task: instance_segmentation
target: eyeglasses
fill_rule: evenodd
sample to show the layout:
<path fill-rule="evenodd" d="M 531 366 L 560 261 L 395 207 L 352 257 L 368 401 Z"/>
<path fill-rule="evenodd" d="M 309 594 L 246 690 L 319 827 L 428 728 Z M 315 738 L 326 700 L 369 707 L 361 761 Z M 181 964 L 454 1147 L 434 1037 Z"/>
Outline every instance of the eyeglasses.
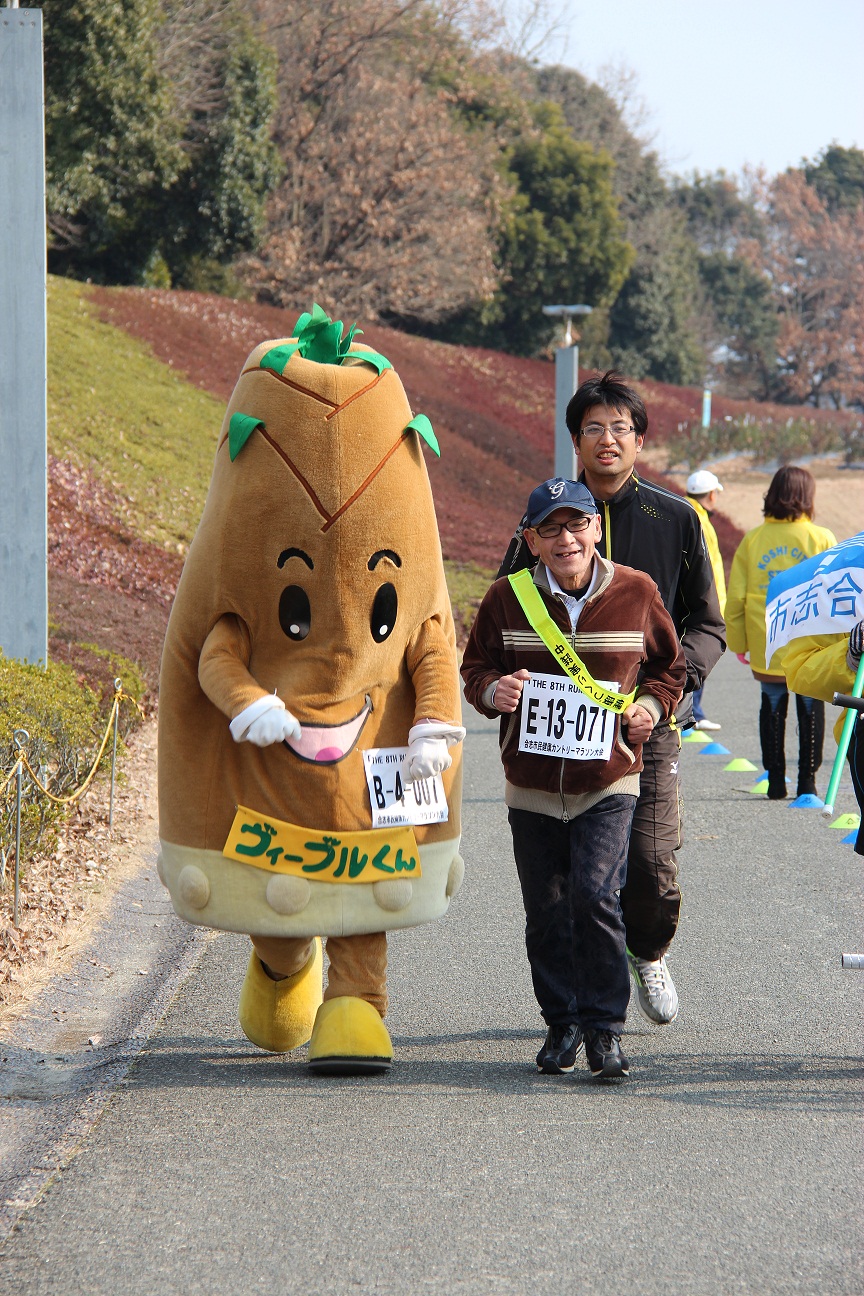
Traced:
<path fill-rule="evenodd" d="M 532 528 L 540 538 L 549 539 L 558 537 L 565 528 L 569 534 L 575 534 L 586 529 L 592 520 L 592 516 L 580 515 L 569 519 L 563 523 L 548 523 Z"/>
<path fill-rule="evenodd" d="M 633 426 L 620 422 L 609 425 L 602 425 L 598 423 L 591 423 L 581 428 L 581 435 L 589 439 L 597 439 L 602 436 L 604 432 L 609 431 L 615 440 L 621 440 L 635 430 Z"/>

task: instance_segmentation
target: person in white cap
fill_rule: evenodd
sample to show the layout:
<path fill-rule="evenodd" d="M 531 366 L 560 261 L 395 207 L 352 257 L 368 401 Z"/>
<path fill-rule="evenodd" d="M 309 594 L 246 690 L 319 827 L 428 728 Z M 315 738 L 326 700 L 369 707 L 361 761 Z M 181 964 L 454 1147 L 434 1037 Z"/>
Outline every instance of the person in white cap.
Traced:
<path fill-rule="evenodd" d="M 687 496 L 699 517 L 716 585 L 721 614 L 725 611 L 726 593 L 725 574 L 717 536 L 710 517 L 717 503 L 717 496 L 724 488 L 714 473 L 706 469 L 699 469 L 688 476 L 686 486 Z M 706 731 L 715 731 L 721 728 L 720 724 L 707 718 L 702 706 L 703 687 L 693 691 L 693 712 L 695 720 L 694 729 Z"/>

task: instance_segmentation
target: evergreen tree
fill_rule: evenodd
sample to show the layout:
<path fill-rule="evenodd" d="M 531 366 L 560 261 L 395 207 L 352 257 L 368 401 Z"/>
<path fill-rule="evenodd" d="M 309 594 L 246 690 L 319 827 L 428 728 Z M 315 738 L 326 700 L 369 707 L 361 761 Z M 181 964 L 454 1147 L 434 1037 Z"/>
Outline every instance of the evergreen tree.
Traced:
<path fill-rule="evenodd" d="M 157 0 L 124 0 L 116 4 L 97 0 L 44 0 L 47 203 L 50 236 L 49 265 L 52 270 L 118 282 L 138 279 L 154 250 L 154 217 L 162 190 L 177 180 L 187 165 L 180 141 L 180 125 L 174 116 L 170 83 L 159 71 L 156 32 L 160 14 Z"/>
<path fill-rule="evenodd" d="M 270 134 L 276 103 L 275 53 L 257 37 L 249 20 L 235 0 L 226 6 L 207 0 L 171 0 L 166 5 L 166 26 L 175 37 L 163 44 L 163 63 L 167 70 L 172 60 L 172 46 L 179 41 L 186 52 L 187 76 L 183 94 L 177 93 L 177 110 L 183 122 L 183 149 L 187 159 L 186 171 L 162 196 L 161 228 L 166 232 L 160 247 L 175 285 L 215 291 L 225 284 L 224 265 L 242 252 L 254 249 L 261 234 L 267 198 L 281 175 L 282 164 Z"/>
<path fill-rule="evenodd" d="M 554 100 L 561 108 L 574 138 L 606 149 L 615 161 L 613 180 L 627 239 L 634 250 L 631 268 L 618 297 L 610 309 L 595 310 L 583 327 L 582 352 L 586 363 L 601 368 L 613 363 L 633 377 L 649 377 L 668 382 L 701 382 L 706 364 L 703 293 L 694 249 L 653 150 L 628 127 L 622 109 L 609 92 L 574 70 L 559 65 L 532 70 L 537 93 Z"/>
<path fill-rule="evenodd" d="M 814 188 L 832 215 L 840 210 L 855 211 L 864 200 L 864 151 L 858 148 L 848 148 L 832 143 L 821 152 L 814 161 L 803 163 L 803 170 L 807 183 Z"/>
<path fill-rule="evenodd" d="M 705 354 L 699 338 L 700 293 L 696 250 L 680 217 L 675 221 L 668 210 L 660 210 L 651 222 L 643 221 L 641 232 L 642 254 L 634 266 L 612 307 L 609 319 L 609 347 L 616 365 L 632 378 L 649 377 L 669 383 L 686 385 L 703 381 Z M 656 232 L 652 240 L 652 223 Z"/>
<path fill-rule="evenodd" d="M 483 109 L 502 135 L 500 220 L 495 258 L 500 284 L 491 298 L 446 321 L 446 336 L 465 342 L 486 345 L 519 354 L 534 354 L 551 343 L 561 323 L 543 315 L 542 306 L 557 303 L 587 303 L 599 311 L 611 304 L 626 276 L 634 254 L 626 239 L 612 182 L 614 167 L 610 154 L 574 139 L 558 106 L 550 102 L 522 102 L 518 111 L 507 115 L 506 122 L 496 121 L 502 100 L 492 96 Z"/>
<path fill-rule="evenodd" d="M 741 257 L 717 252 L 700 257 L 699 271 L 717 326 L 717 361 L 722 367 L 725 389 L 731 393 L 770 399 L 776 374 L 776 349 L 779 321 L 769 282 L 756 266 Z"/>
<path fill-rule="evenodd" d="M 534 108 L 534 128 L 515 143 L 507 160 L 507 175 L 515 191 L 505 218 L 499 249 L 502 283 L 495 305 L 495 320 L 491 332 L 503 349 L 529 354 L 551 341 L 559 325 L 542 314 L 542 305 L 563 302 L 602 306 L 613 301 L 626 277 L 634 253 L 626 241 L 612 182 L 613 166 L 611 156 L 573 138 L 557 105 L 543 102 Z"/>
<path fill-rule="evenodd" d="M 268 134 L 275 104 L 274 61 L 269 49 L 256 37 L 239 0 L 79 0 L 73 5 L 44 0 L 45 44 L 47 191 L 50 235 L 49 264 L 53 271 L 115 283 L 156 282 L 220 288 L 218 266 L 255 244 L 267 195 L 278 175 L 278 162 Z"/>
<path fill-rule="evenodd" d="M 705 326 L 714 364 L 722 376 L 725 388 L 737 394 L 769 397 L 775 377 L 778 316 L 769 281 L 760 268 L 758 252 L 766 234 L 763 218 L 753 203 L 742 196 L 738 182 L 721 171 L 715 174 L 695 175 L 688 181 L 678 181 L 674 192 L 678 208 L 686 220 L 688 232 L 697 249 L 698 272 L 706 301 Z"/>

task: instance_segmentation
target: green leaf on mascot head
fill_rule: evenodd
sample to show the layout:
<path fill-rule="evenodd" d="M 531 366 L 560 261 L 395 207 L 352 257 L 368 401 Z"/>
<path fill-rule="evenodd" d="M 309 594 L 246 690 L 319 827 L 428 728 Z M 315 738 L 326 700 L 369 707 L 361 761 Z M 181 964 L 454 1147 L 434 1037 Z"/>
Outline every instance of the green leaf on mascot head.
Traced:
<path fill-rule="evenodd" d="M 232 463 L 256 428 L 264 426 L 263 421 L 247 414 L 237 412 L 231 416 L 228 435 L 230 459 Z"/>
<path fill-rule="evenodd" d="M 355 351 L 350 353 L 352 357 L 369 364 L 374 367 L 379 375 L 386 370 L 392 368 L 391 362 L 385 357 L 379 353 L 369 351 L 365 352 Z"/>
<path fill-rule="evenodd" d="M 260 368 L 272 370 L 281 376 L 291 356 L 299 349 L 296 342 L 273 348 L 264 355 L 260 362 Z"/>
<path fill-rule="evenodd" d="M 311 335 L 307 338 L 301 338 L 299 345 L 301 353 L 306 358 L 321 364 L 334 363 L 341 363 L 342 358 L 341 345 L 343 329 L 342 321 L 328 321 L 326 324 L 318 328 L 312 333 L 312 325 L 306 326 Z"/>
<path fill-rule="evenodd" d="M 312 311 L 301 314 L 296 323 L 293 332 L 294 341 L 273 348 L 262 357 L 259 367 L 272 370 L 281 375 L 293 355 L 298 352 L 304 358 L 317 363 L 340 365 L 350 357 L 370 364 L 379 375 L 385 370 L 392 367 L 387 358 L 376 352 L 351 351 L 353 339 L 362 332 L 354 324 L 343 337 L 343 321 L 332 321 L 323 309 L 315 303 Z"/>
<path fill-rule="evenodd" d="M 405 430 L 414 429 L 418 434 L 440 459 L 440 447 L 429 418 L 423 414 L 419 414 L 412 419 L 407 425 Z"/>

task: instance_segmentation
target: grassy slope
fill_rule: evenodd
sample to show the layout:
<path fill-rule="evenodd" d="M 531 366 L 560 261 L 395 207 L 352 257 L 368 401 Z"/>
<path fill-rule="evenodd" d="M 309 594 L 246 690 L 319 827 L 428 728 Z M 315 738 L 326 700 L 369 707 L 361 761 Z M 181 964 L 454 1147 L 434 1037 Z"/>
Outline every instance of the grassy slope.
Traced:
<path fill-rule="evenodd" d="M 154 357 L 147 346 L 120 330 L 99 321 L 89 301 L 87 286 L 54 277 L 49 279 L 48 423 L 50 452 L 58 458 L 71 460 L 78 468 L 88 469 L 124 501 L 124 520 L 139 537 L 181 552 L 194 534 L 208 486 L 216 442 L 224 411 L 222 402 L 190 384 Z"/>

